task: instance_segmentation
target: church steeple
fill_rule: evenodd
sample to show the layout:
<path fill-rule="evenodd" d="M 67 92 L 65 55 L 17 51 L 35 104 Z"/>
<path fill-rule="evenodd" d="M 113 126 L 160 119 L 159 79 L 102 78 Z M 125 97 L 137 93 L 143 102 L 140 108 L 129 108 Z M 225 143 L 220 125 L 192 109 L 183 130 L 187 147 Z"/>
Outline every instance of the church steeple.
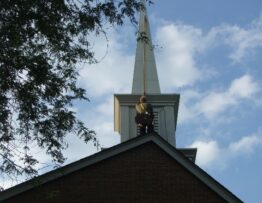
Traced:
<path fill-rule="evenodd" d="M 145 3 L 145 1 L 142 1 L 145 7 L 141 10 L 139 22 L 139 26 L 137 42 L 136 54 L 134 71 L 132 89 L 132 94 L 160 94 L 160 89 L 154 54 L 153 46 L 151 38 L 150 29 Z"/>
<path fill-rule="evenodd" d="M 141 11 L 140 15 L 138 37 L 133 79 L 132 92 L 131 94 L 118 94 L 114 95 L 114 130 L 120 133 L 122 143 L 139 135 L 139 128 L 135 122 L 136 111 L 135 106 L 141 95 L 146 95 L 149 103 L 153 106 L 154 116 L 154 120 L 153 124 L 155 133 L 164 138 L 169 143 L 175 147 L 176 145 L 176 140 L 175 136 L 179 103 L 180 94 L 161 94 L 160 89 L 157 72 L 152 42 L 150 32 L 149 23 L 146 10 L 145 1 L 141 0 L 145 7 Z"/>

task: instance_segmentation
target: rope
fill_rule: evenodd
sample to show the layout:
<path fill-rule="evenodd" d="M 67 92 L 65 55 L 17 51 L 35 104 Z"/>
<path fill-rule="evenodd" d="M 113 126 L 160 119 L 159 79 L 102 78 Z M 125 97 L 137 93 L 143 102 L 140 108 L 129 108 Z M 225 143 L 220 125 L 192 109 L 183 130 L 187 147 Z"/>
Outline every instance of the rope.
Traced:
<path fill-rule="evenodd" d="M 146 87 L 147 89 L 146 84 L 146 42 L 143 42 L 143 59 L 144 59 L 143 63 L 144 67 L 143 66 L 144 70 L 144 75 L 143 73 L 144 79 L 143 77 L 144 81 L 144 85 L 143 83 L 144 87 L 144 91 L 143 93 L 145 97 L 146 93 Z M 144 32 L 147 33 L 146 30 L 147 32 L 146 27 L 146 16 L 144 16 Z"/>

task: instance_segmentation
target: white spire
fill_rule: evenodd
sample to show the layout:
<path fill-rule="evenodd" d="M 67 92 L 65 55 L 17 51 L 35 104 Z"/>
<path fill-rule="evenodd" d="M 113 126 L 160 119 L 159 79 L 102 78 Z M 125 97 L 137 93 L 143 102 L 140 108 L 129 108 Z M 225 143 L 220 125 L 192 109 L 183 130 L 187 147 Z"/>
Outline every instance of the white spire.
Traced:
<path fill-rule="evenodd" d="M 137 45 L 135 63 L 133 79 L 132 90 L 132 94 L 160 94 L 160 89 L 155 60 L 150 32 L 149 24 L 146 11 L 145 0 L 141 0 L 144 5 L 144 9 L 142 10 L 141 10 L 139 22 L 138 40 Z"/>

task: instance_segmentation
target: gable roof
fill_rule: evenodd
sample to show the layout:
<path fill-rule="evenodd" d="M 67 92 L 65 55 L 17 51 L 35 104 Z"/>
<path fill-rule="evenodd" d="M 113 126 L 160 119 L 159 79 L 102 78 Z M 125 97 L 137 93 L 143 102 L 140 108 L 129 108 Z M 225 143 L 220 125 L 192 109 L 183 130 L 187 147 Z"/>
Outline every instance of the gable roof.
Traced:
<path fill-rule="evenodd" d="M 242 202 L 241 200 L 214 179 L 199 167 L 193 163 L 196 152 L 196 149 L 177 149 L 172 146 L 168 143 L 162 138 L 158 135 L 154 134 L 149 134 L 151 135 L 142 136 L 134 138 L 126 142 L 122 143 L 110 148 L 104 150 L 100 152 L 72 163 L 65 166 L 42 175 L 20 184 L 4 191 L 0 193 L 0 201 L 4 200 L 17 195 L 40 185 L 62 177 L 79 170 L 94 164 L 122 153 L 149 142 L 152 142 L 174 159 L 192 174 L 204 183 L 211 189 L 224 199 L 229 202 Z"/>

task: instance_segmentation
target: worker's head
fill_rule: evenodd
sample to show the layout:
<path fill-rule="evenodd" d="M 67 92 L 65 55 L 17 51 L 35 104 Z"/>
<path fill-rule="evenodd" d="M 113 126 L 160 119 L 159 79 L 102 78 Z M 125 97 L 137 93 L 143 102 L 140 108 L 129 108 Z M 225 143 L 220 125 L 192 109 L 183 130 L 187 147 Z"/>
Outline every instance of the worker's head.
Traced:
<path fill-rule="evenodd" d="M 143 103 L 147 102 L 146 95 L 145 97 L 144 95 L 140 97 L 140 102 Z"/>

